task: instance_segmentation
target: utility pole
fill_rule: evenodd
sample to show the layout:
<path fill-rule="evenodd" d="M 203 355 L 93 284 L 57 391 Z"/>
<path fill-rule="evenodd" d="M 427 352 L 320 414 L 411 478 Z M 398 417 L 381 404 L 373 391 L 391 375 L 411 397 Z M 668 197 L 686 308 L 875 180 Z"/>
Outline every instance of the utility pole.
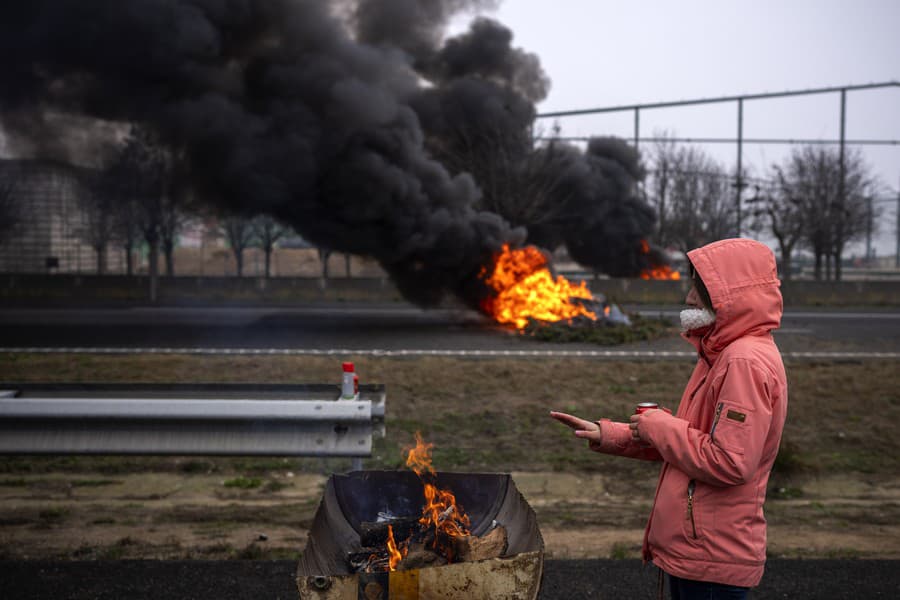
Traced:
<path fill-rule="evenodd" d="M 836 247 L 843 247 L 843 230 L 844 212 L 846 204 L 845 199 L 845 179 L 846 175 L 845 156 L 845 149 L 846 101 L 846 89 L 841 89 L 840 94 L 840 130 L 839 163 L 838 200 L 839 205 L 837 213 L 837 232 Z M 835 253 L 834 259 L 835 261 L 835 280 L 840 281 L 842 277 L 841 253 Z"/>
<path fill-rule="evenodd" d="M 635 106 L 634 113 L 634 146 L 636 151 L 639 150 L 640 124 L 640 108 Z"/>
<path fill-rule="evenodd" d="M 866 245 L 865 266 L 870 268 L 873 256 L 872 249 L 872 232 L 874 215 L 873 214 L 873 198 L 870 196 L 866 198 L 867 205 L 866 226 Z"/>
<path fill-rule="evenodd" d="M 896 218 L 896 225 L 897 229 L 896 236 L 895 259 L 895 268 L 900 269 L 900 187 L 898 187 L 897 207 Z"/>

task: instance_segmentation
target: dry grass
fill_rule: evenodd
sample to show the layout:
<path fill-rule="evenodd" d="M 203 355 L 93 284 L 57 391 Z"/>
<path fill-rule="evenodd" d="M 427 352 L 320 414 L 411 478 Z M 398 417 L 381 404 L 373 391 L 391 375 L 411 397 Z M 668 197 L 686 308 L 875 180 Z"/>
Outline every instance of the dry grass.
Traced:
<path fill-rule="evenodd" d="M 426 358 L 407 359 L 346 357 L 355 360 L 362 381 L 387 385 L 387 438 L 377 442 L 371 467 L 399 467 L 403 451 L 417 430 L 434 443 L 437 468 L 498 471 L 580 470 L 630 473 L 641 466 L 584 452 L 567 431 L 546 416 L 551 408 L 595 418 L 602 416 L 626 419 L 635 403 L 649 400 L 674 408 L 693 365 L 689 361 L 619 362 L 565 359 L 536 359 L 530 360 Z M 893 361 L 789 363 L 790 407 L 783 448 L 776 470 L 786 475 L 835 470 L 876 474 L 897 472 L 900 443 L 895 424 L 900 422 L 900 395 L 896 365 Z M 131 355 L 28 355 L 0 354 L 0 380 L 56 382 L 224 382 L 295 383 L 338 382 L 339 360 L 325 357 L 251 357 Z M 257 463 L 264 470 L 266 461 L 211 461 L 212 466 L 233 465 L 246 469 Z M 109 466 L 109 459 L 68 458 L 55 463 L 88 466 L 93 460 Z M 15 471 L 24 459 L 5 459 L 6 471 Z M 139 468 L 142 459 L 125 459 L 128 468 Z M 53 459 L 27 459 L 33 469 L 40 461 Z M 180 471 L 194 463 L 181 461 Z"/>

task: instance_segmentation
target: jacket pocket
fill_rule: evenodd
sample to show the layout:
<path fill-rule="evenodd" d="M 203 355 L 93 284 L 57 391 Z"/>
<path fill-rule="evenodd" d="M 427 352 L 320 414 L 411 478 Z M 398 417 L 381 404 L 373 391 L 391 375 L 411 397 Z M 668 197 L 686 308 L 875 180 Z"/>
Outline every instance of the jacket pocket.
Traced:
<path fill-rule="evenodd" d="M 749 441 L 748 439 L 751 429 L 750 423 L 754 417 L 753 411 L 746 408 L 740 407 L 724 402 L 719 402 L 717 406 L 713 424 L 710 431 L 710 436 L 715 444 L 724 449 L 741 454 L 744 453 Z"/>

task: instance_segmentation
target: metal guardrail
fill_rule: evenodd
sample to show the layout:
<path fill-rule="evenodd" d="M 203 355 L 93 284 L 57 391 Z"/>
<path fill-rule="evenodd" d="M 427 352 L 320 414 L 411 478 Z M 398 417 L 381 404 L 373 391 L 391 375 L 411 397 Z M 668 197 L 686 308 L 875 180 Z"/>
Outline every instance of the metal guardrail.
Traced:
<path fill-rule="evenodd" d="M 371 457 L 373 436 L 384 436 L 385 390 L 383 385 L 361 385 L 359 395 L 352 400 L 339 400 L 340 390 L 337 385 L 167 384 L 44 384 L 0 383 L 0 454 L 276 455 L 280 456 Z"/>

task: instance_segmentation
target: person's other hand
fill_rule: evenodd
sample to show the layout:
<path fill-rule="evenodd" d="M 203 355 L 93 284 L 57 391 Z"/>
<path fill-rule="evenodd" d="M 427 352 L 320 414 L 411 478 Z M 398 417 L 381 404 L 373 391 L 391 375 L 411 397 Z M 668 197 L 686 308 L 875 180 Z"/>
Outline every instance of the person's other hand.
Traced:
<path fill-rule="evenodd" d="M 629 427 L 630 427 L 633 440 L 638 442 L 649 443 L 641 437 L 639 426 L 640 419 L 644 416 L 653 412 L 656 412 L 660 409 L 651 409 L 639 414 L 631 414 Z"/>
<path fill-rule="evenodd" d="M 599 451 L 601 444 L 601 432 L 600 427 L 597 423 L 585 420 L 575 416 L 560 412 L 551 411 L 550 416 L 556 420 L 574 430 L 574 436 L 585 439 L 591 449 Z"/>

